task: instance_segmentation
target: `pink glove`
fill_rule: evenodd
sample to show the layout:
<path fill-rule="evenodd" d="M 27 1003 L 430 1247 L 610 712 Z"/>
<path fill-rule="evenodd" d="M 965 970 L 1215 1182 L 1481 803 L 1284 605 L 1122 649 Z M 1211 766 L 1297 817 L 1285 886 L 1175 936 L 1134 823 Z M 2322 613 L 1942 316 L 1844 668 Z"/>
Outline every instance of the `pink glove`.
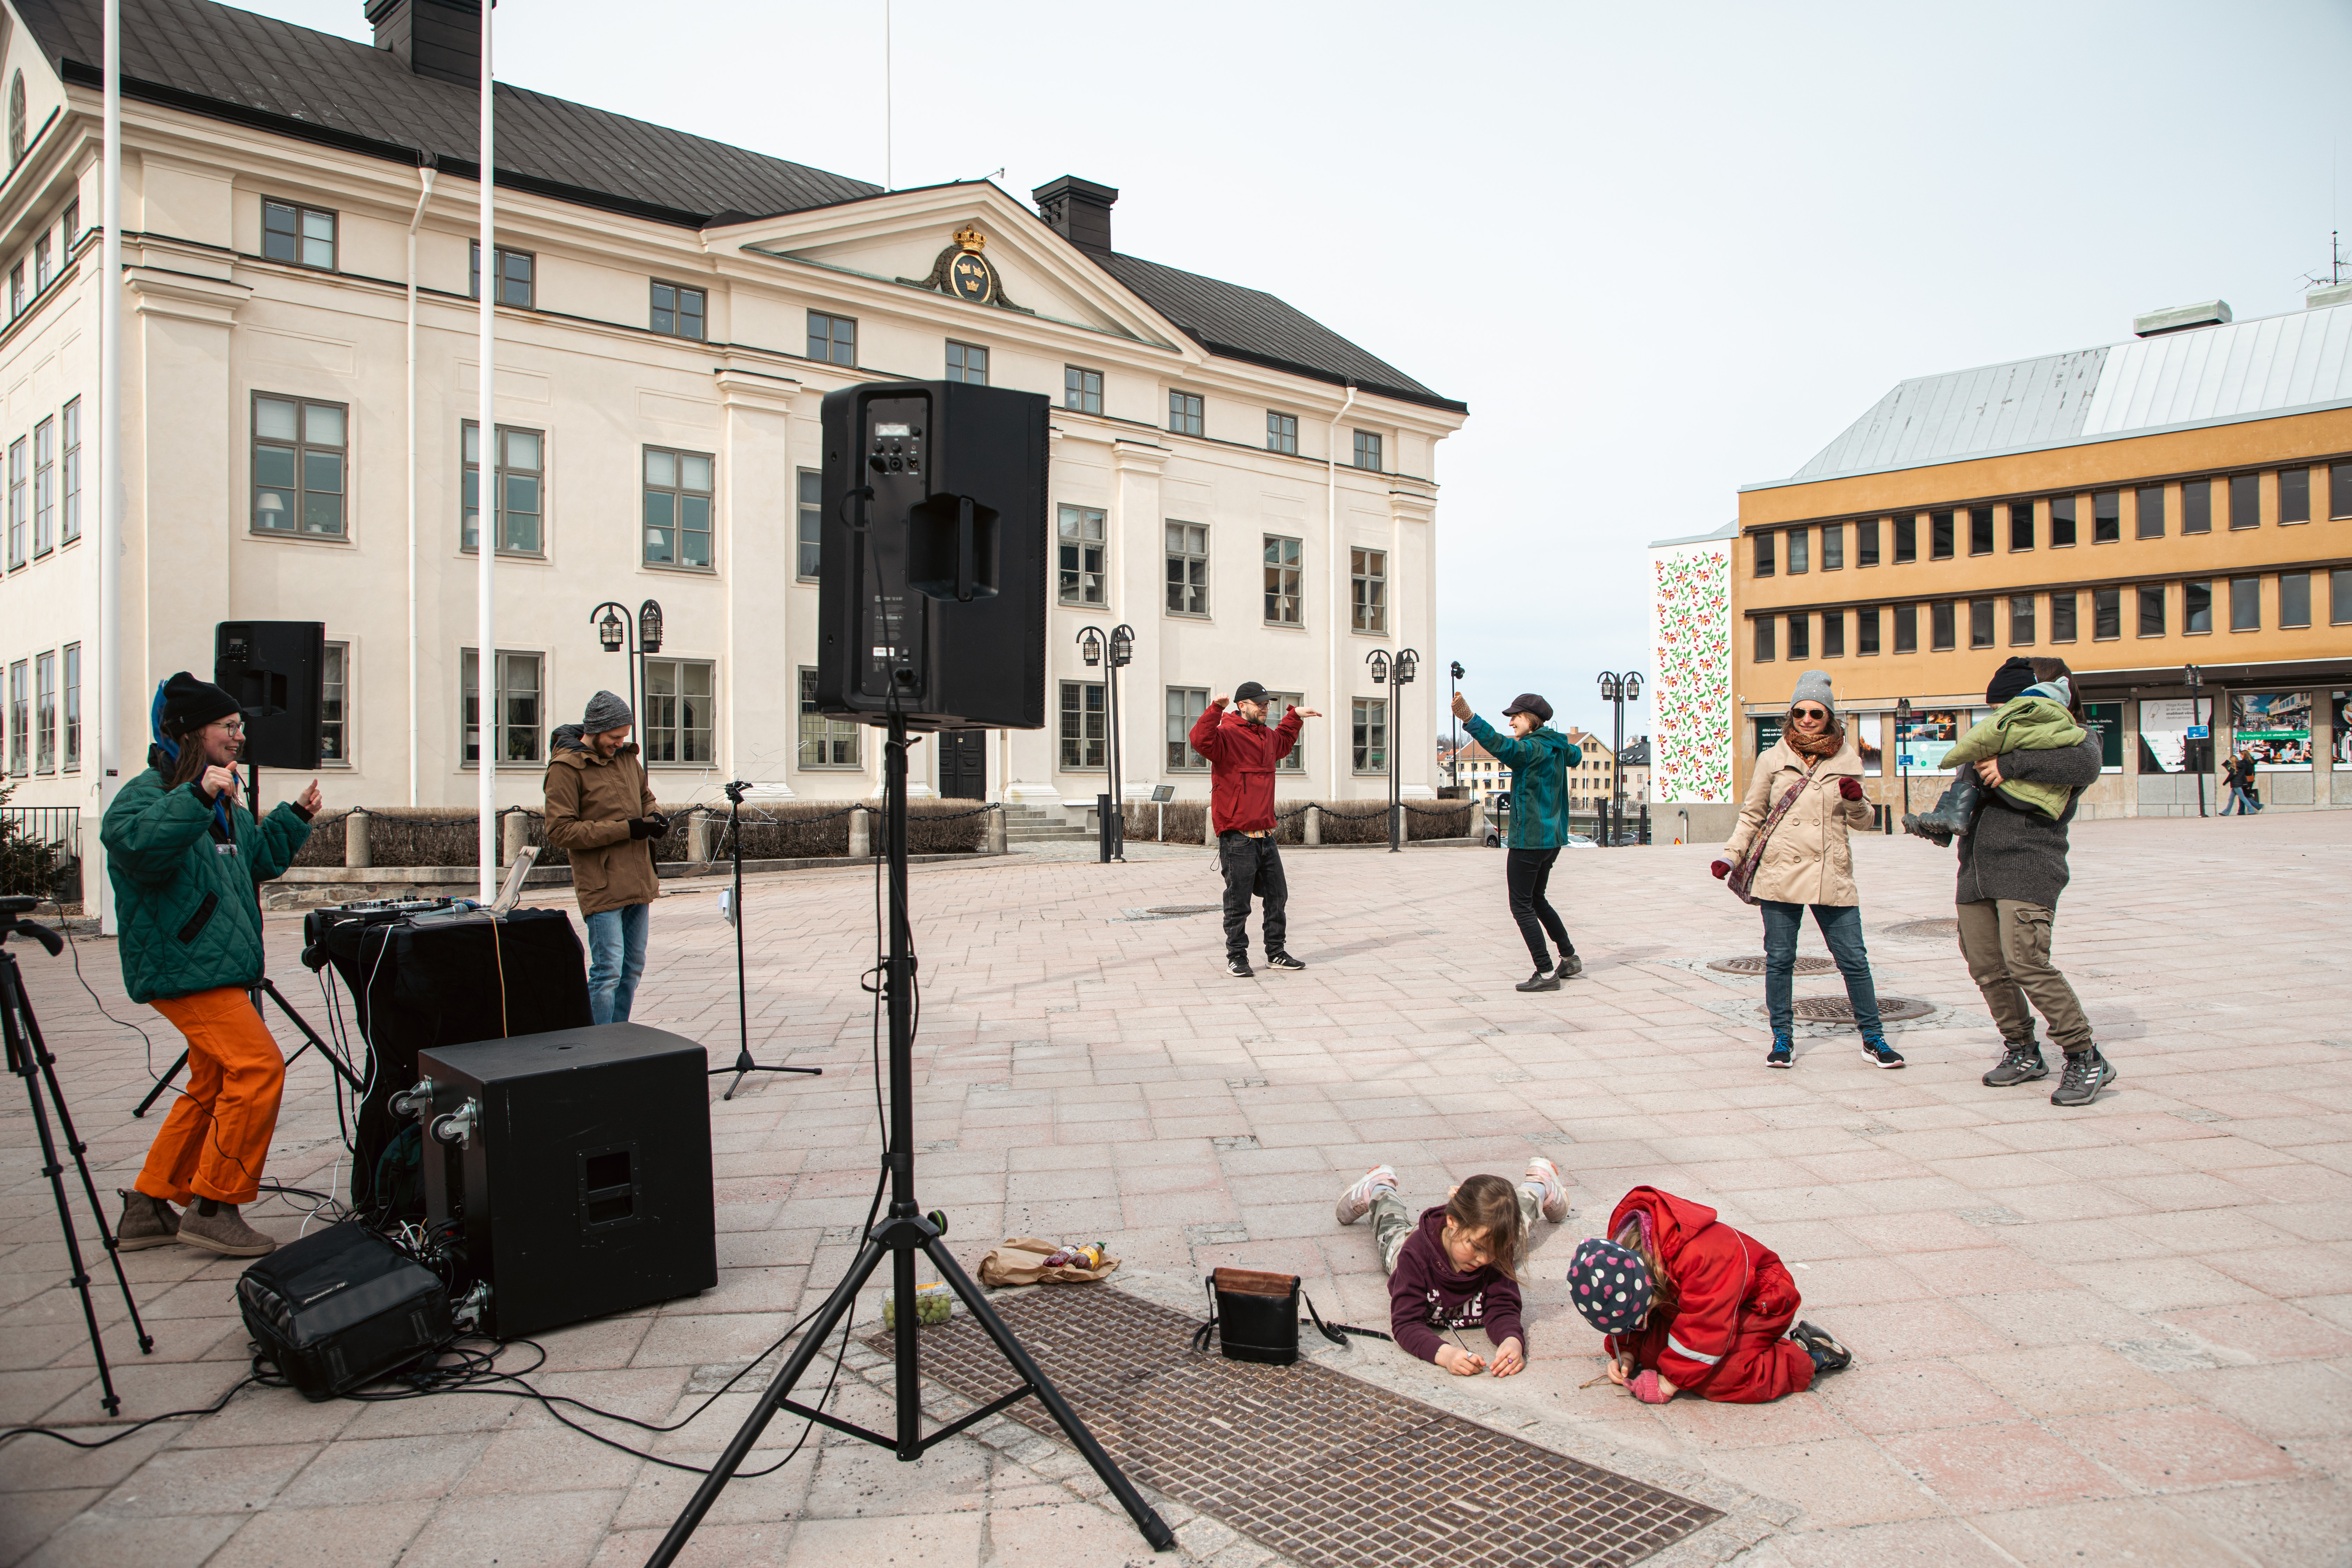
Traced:
<path fill-rule="evenodd" d="M 1627 1381 L 1626 1385 L 1637 1399 L 1645 1404 L 1659 1405 L 1665 1403 L 1671 1398 L 1671 1394 L 1662 1386 L 1656 1370 L 1643 1369 Z"/>
<path fill-rule="evenodd" d="M 1711 862 L 1709 868 L 1712 876 L 1717 879 L 1724 879 L 1732 868 L 1731 863 L 1722 858 L 1717 858 Z"/>
<path fill-rule="evenodd" d="M 1850 776 L 1840 779 L 1839 787 L 1841 795 L 1846 801 L 1854 802 L 1862 800 L 1864 793 L 1859 781 Z"/>

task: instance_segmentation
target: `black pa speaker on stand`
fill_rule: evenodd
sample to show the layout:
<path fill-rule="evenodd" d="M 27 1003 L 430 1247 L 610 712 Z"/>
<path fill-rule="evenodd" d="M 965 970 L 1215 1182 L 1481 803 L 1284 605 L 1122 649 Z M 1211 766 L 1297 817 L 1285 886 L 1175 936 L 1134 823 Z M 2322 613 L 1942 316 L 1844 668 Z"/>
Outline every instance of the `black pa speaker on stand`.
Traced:
<path fill-rule="evenodd" d="M 294 771 L 309 771 L 320 766 L 325 643 L 323 622 L 239 621 L 217 624 L 214 680 L 237 700 L 247 722 L 243 760 L 253 766 Z"/>

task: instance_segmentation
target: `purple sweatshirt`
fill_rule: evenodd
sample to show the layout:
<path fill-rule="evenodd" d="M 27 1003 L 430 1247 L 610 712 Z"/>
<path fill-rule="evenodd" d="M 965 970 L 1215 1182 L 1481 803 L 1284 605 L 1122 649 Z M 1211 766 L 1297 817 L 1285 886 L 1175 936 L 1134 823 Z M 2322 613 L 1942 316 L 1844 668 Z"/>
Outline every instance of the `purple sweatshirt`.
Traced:
<path fill-rule="evenodd" d="M 1442 1242 L 1446 1210 L 1441 1205 L 1427 1209 L 1400 1251 L 1391 1279 L 1391 1327 L 1397 1345 L 1433 1363 L 1444 1342 L 1435 1329 L 1483 1329 L 1496 1347 L 1514 1337 L 1526 1343 L 1521 1321 L 1521 1296 L 1517 1283 L 1488 1264 L 1466 1274 L 1455 1271 Z"/>

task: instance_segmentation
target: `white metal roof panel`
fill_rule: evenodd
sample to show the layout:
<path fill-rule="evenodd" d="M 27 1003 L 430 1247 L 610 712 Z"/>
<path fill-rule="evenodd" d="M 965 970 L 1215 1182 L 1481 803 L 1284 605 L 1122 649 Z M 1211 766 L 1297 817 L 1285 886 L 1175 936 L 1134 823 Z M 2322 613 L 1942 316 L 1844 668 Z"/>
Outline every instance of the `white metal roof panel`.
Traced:
<path fill-rule="evenodd" d="M 2080 436 L 2108 349 L 2097 348 L 1904 381 L 1792 477 L 1798 480 L 1938 462 L 1981 451 L 2070 440 Z"/>

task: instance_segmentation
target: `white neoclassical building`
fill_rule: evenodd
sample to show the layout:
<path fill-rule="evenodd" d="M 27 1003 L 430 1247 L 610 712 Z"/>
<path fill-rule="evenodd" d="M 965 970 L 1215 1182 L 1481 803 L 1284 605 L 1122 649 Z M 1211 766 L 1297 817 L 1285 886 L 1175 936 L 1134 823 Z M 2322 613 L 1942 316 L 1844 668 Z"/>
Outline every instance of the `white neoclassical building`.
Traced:
<path fill-rule="evenodd" d="M 984 181 L 896 192 L 505 85 L 499 94 L 497 431 L 478 432 L 476 5 L 471 0 L 372 0 L 374 47 L 198 0 L 124 0 L 122 760 L 138 767 L 154 683 L 182 667 L 206 673 L 221 619 L 323 620 L 330 644 L 327 795 L 339 805 L 472 804 L 486 716 L 501 805 L 535 802 L 551 732 L 600 687 L 627 690 L 626 658 L 604 651 L 591 610 L 657 601 L 664 635 L 645 666 L 639 727 L 666 799 L 708 798 L 729 777 L 804 797 L 866 795 L 880 779 L 873 736 L 805 706 L 815 646 L 814 504 L 821 396 L 858 381 L 965 377 L 1053 396 L 1051 509 L 1058 534 L 1046 731 L 976 735 L 918 751 L 941 794 L 1078 804 L 1106 786 L 1105 675 L 1081 659 L 1082 628 L 1134 628 L 1118 698 L 1125 782 L 1202 797 L 1208 781 L 1181 737 L 1207 698 L 1252 679 L 1317 709 L 1286 795 L 1377 797 L 1393 746 L 1408 795 L 1430 795 L 1439 687 L 1423 680 L 1394 711 L 1366 656 L 1433 642 L 1436 448 L 1467 411 L 1265 293 L 1123 255 L 1111 247 L 1112 188 L 1065 178 L 1025 205 Z M 9 321 L 0 342 L 8 516 L 0 630 L 15 805 L 96 805 L 100 467 L 100 0 L 16 0 L 5 5 L 10 169 L 0 201 Z M 476 643 L 478 500 L 491 497 L 499 648 L 485 662 Z"/>

